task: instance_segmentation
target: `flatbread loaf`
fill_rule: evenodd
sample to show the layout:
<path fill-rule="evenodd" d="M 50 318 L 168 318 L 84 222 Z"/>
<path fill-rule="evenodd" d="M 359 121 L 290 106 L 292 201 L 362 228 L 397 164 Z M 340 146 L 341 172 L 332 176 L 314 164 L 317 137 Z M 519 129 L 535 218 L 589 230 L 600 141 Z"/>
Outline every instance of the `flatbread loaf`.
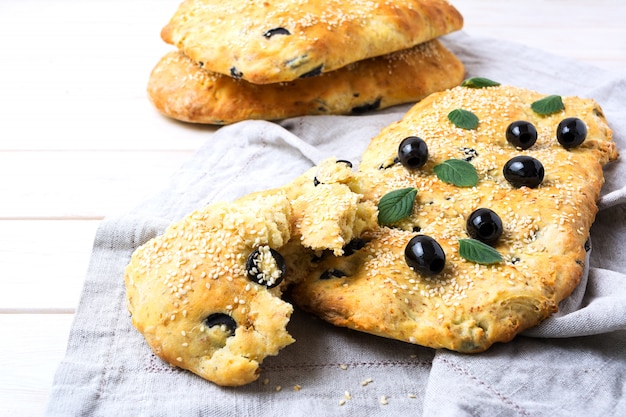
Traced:
<path fill-rule="evenodd" d="M 155 107 L 164 115 L 186 122 L 214 124 L 227 124 L 248 119 L 274 120 L 303 115 L 358 114 L 403 103 L 417 101 L 432 93 L 456 86 L 464 79 L 464 68 L 461 62 L 436 39 L 406 50 L 352 64 L 335 71 L 312 77 L 284 83 L 258 85 L 206 70 L 179 51 L 171 52 L 164 56 L 152 71 L 148 86 L 148 94 Z"/>
<path fill-rule="evenodd" d="M 578 284 L 585 267 L 587 241 L 603 179 L 603 165 L 618 157 L 611 131 L 597 102 L 576 97 L 549 96 L 510 86 L 475 88 L 461 86 L 427 97 L 411 109 L 402 120 L 389 126 L 371 141 L 357 170 L 349 161 L 328 159 L 283 187 L 251 194 L 231 203 L 216 203 L 194 212 L 136 250 L 126 270 L 125 280 L 132 321 L 158 356 L 220 385 L 243 385 L 258 378 L 261 361 L 294 341 L 285 329 L 293 307 L 281 298 L 287 290 L 295 304 L 338 326 L 435 348 L 445 348 L 462 352 L 482 352 L 497 342 L 506 342 L 551 315 Z"/>
<path fill-rule="evenodd" d="M 351 63 L 405 49 L 460 29 L 463 23 L 461 14 L 445 0 L 337 0 L 323 1 L 301 0 L 245 1 L 219 0 L 184 0 L 161 33 L 162 40 L 176 47 L 208 70 L 259 84 L 284 82 L 317 75 L 343 67 Z"/>
<path fill-rule="evenodd" d="M 532 110 L 531 105 L 545 97 L 539 93 L 507 86 L 480 89 L 460 87 L 430 96 L 413 107 L 403 120 L 388 127 L 372 140 L 359 166 L 358 176 L 365 199 L 379 203 L 384 196 L 397 190 L 416 189 L 414 207 L 407 216 L 363 237 L 364 248 L 348 257 L 325 256 L 319 263 L 316 271 L 293 289 L 294 303 L 336 325 L 435 348 L 445 348 L 462 352 L 481 352 L 497 342 L 506 342 L 525 329 L 536 325 L 558 309 L 558 304 L 572 292 L 582 276 L 586 257 L 585 245 L 597 210 L 596 204 L 603 181 L 602 165 L 618 157 L 611 131 L 598 104 L 591 100 L 574 97 L 561 98 L 565 108 L 548 115 L 541 115 Z M 501 226 L 485 222 L 491 228 L 500 226 L 502 234 L 498 240 L 488 245 L 501 255 L 502 260 L 491 264 L 481 264 L 461 256 L 461 239 L 473 249 L 477 246 L 467 226 L 468 218 L 478 209 L 489 209 L 500 217 Z M 406 250 L 410 241 L 419 234 L 434 239 L 446 254 L 442 272 L 433 274 L 418 272 L 408 265 Z M 514 187 L 502 173 L 507 162 L 521 156 L 534 158 L 542 164 L 545 177 L 538 185 Z M 397 160 L 401 141 L 410 136 L 419 137 L 427 143 L 428 156 L 423 166 L 410 170 Z M 434 171 L 453 167 L 449 160 L 465 162 L 477 171 L 476 185 L 460 186 L 442 181 Z M 586 140 L 578 147 L 566 148 L 557 139 L 560 121 L 573 117 L 587 126 Z M 533 124 L 537 132 L 536 143 L 524 150 L 508 142 L 506 131 L 516 121 Z M 476 128 L 459 128 L 451 120 L 458 111 L 467 111 L 479 118 Z M 428 246 L 419 242 L 421 250 L 428 251 Z"/>

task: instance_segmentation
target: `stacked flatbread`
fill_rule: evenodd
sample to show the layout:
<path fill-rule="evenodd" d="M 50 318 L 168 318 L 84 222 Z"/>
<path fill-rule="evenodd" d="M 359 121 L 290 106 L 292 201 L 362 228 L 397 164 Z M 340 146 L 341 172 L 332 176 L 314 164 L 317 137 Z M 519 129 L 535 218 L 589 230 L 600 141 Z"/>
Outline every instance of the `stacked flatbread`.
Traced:
<path fill-rule="evenodd" d="M 461 28 L 464 20 L 459 12 L 445 0 L 333 0 L 322 2 L 310 0 L 243 1 L 221 0 L 185 0 L 161 32 L 162 40 L 179 48 L 164 56 L 152 71 L 148 86 L 149 97 L 157 109 L 165 115 L 186 122 L 214 124 L 227 124 L 246 119 L 274 120 L 289 117 L 318 114 L 357 114 L 398 104 L 417 101 L 434 92 L 441 91 L 458 85 L 464 77 L 464 66 L 437 38 Z"/>

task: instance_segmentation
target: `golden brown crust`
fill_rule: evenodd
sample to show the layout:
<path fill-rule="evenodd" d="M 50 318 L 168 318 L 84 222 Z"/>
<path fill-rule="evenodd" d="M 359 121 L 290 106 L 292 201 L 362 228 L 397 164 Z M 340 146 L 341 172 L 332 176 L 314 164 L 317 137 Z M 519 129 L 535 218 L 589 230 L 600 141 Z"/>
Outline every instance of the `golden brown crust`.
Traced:
<path fill-rule="evenodd" d="M 128 305 L 133 324 L 144 336 L 155 354 L 171 364 L 191 371 L 220 385 L 236 386 L 248 383 L 258 378 L 260 364 L 266 356 L 277 354 L 280 349 L 294 341 L 285 329 L 293 307 L 279 299 L 281 287 L 268 289 L 245 278 L 246 258 L 254 248 L 262 246 L 282 247 L 291 237 L 290 206 L 283 192 L 262 195 L 252 195 L 247 198 L 247 204 L 217 204 L 194 213 L 169 227 L 164 234 L 150 241 L 136 250 L 125 272 Z M 214 314 L 232 317 L 237 325 L 233 335 L 219 326 L 211 326 L 207 319 Z M 247 207 L 255 207 L 254 212 Z"/>
<path fill-rule="evenodd" d="M 184 0 L 160 34 L 164 41 L 176 46 L 194 61 L 201 62 L 210 71 L 240 78 L 256 84 L 264 84 L 290 81 L 316 73 L 333 71 L 351 63 L 405 49 L 459 29 L 463 23 L 462 15 L 445 0 L 405 0 L 393 1 L 335 0 L 322 2 L 302 0 L 243 1 L 203 0 Z"/>
<path fill-rule="evenodd" d="M 156 355 L 173 365 L 189 370 L 219 385 L 236 386 L 251 382 L 258 378 L 262 361 L 294 341 L 286 329 L 293 307 L 280 299 L 286 280 L 273 287 L 254 282 L 248 278 L 248 257 L 257 250 L 268 249 L 276 250 L 286 260 L 286 275 L 293 282 L 310 269 L 314 251 L 329 250 L 341 255 L 346 241 L 376 227 L 376 207 L 351 190 L 352 168 L 347 164 L 328 159 L 282 188 L 251 194 L 231 203 L 216 203 L 195 212 L 169 227 L 164 233 L 141 246 L 134 252 L 125 272 L 128 306 L 134 326 L 141 332 Z M 222 320 L 232 318 L 234 327 L 228 331 L 219 325 L 210 325 L 215 314 Z M 309 224 L 328 224 L 327 233 L 315 234 Z M 325 203 L 327 210 L 314 210 Z"/>
<path fill-rule="evenodd" d="M 565 109 L 549 116 L 536 115 L 530 104 L 544 96 L 536 92 L 507 86 L 478 89 L 459 87 L 432 95 L 415 105 L 402 120 L 389 126 L 370 142 L 356 173 L 347 162 L 327 159 L 282 188 L 254 193 L 231 203 L 216 203 L 190 215 L 135 251 L 124 275 L 132 321 L 158 356 L 220 385 L 242 385 L 257 378 L 261 361 L 294 341 L 285 329 L 293 307 L 279 298 L 288 286 L 297 305 L 336 325 L 435 348 L 445 348 L 463 352 L 480 352 L 497 342 L 505 342 L 551 315 L 581 280 L 586 258 L 585 244 L 597 210 L 596 204 L 603 181 L 602 165 L 619 157 L 601 108 L 592 100 L 564 96 Z M 487 207 L 501 216 L 504 233 L 493 246 L 503 256 L 501 262 L 487 266 L 467 260 L 459 255 L 459 240 L 469 237 L 464 225 L 469 214 L 479 207 Z M 447 254 L 443 272 L 426 276 L 407 266 L 404 251 L 408 241 L 418 233 L 433 237 Z M 271 289 L 248 280 L 246 260 L 252 252 L 278 250 L 286 262 L 285 280 Z M 524 154 L 538 158 L 545 168 L 545 178 L 538 188 L 513 188 L 503 176 L 502 167 L 511 157 Z M 419 190 L 411 215 L 388 226 L 379 226 L 377 204 L 388 192 L 409 187 Z M 441 181 L 434 173 L 434 166 L 448 159 L 468 159 L 479 175 L 474 187 L 460 187 Z M 419 170 L 409 170 L 394 160 L 401 140 L 408 136 L 419 136 L 428 143 L 429 159 Z M 556 125 L 566 117 L 579 117 L 588 127 L 587 139 L 578 147 L 566 150 L 556 140 Z M 522 151 L 505 141 L 507 125 L 516 120 L 530 121 L 538 130 L 538 141 L 530 148 Z M 480 123 L 470 131 L 453 126 L 447 115 L 458 107 L 476 114 Z M 215 313 L 235 319 L 236 330 L 229 334 L 219 326 L 207 326 L 205 319 Z M 267 261 L 268 274 L 279 269 Z"/>
<path fill-rule="evenodd" d="M 564 98 L 565 110 L 549 116 L 536 115 L 529 107 L 532 102 L 543 97 L 540 93 L 510 87 L 480 89 L 458 88 L 432 95 L 412 108 L 403 120 L 391 125 L 372 141 L 363 156 L 358 175 L 365 198 L 377 202 L 385 194 L 396 189 L 415 187 L 419 191 L 412 217 L 368 235 L 370 242 L 352 257 L 325 257 L 315 272 L 293 290 L 295 303 L 338 325 L 427 346 L 469 352 L 484 351 L 494 343 L 508 341 L 521 331 L 537 324 L 556 310 L 559 302 L 570 294 L 582 276 L 585 259 L 584 245 L 597 210 L 595 203 L 603 182 L 602 165 L 618 157 L 610 130 L 596 102 L 572 97 Z M 488 266 L 466 261 L 458 255 L 459 239 L 468 238 L 464 224 L 470 213 L 482 206 L 499 213 L 504 225 L 504 233 L 495 247 L 504 256 L 504 262 Z M 443 248 L 447 257 L 445 270 L 436 277 L 421 276 L 409 268 L 404 259 L 404 249 L 408 241 L 417 234 L 432 236 Z M 502 168 L 508 159 L 521 153 L 541 160 L 547 173 L 540 188 L 513 188 L 503 177 Z M 434 175 L 433 166 L 451 158 L 464 159 L 469 148 L 480 179 L 477 187 L 463 188 L 442 182 Z M 411 172 L 393 160 L 401 140 L 413 135 L 423 138 L 429 146 L 429 161 L 419 170 Z M 579 117 L 588 125 L 587 140 L 578 148 L 566 150 L 556 140 L 556 125 L 566 117 Z M 509 123 L 518 120 L 531 121 L 540 133 L 537 143 L 526 151 L 518 150 L 507 142 L 504 134 Z M 455 108 L 471 110 L 481 121 L 476 131 L 454 127 L 446 117 Z M 347 276 L 337 279 L 319 279 L 328 270 L 340 271 Z"/>
<path fill-rule="evenodd" d="M 361 112 L 419 100 L 434 92 L 457 86 L 464 78 L 464 68 L 461 62 L 436 39 L 407 50 L 349 65 L 341 69 L 315 77 L 301 79 L 286 83 L 257 85 L 203 69 L 181 52 L 171 52 L 164 56 L 152 71 L 148 86 L 148 94 L 155 107 L 164 115 L 186 122 L 216 124 L 226 124 L 248 119 L 273 120 L 304 115 L 327 114 L 357 114 Z"/>

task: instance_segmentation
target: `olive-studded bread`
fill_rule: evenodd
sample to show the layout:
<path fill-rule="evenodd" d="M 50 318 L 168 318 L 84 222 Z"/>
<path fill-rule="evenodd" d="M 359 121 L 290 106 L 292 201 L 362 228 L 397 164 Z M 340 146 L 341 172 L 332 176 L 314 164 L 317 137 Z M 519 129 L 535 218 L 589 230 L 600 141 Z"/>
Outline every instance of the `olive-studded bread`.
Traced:
<path fill-rule="evenodd" d="M 456 86 L 464 79 L 464 68 L 461 62 L 436 39 L 405 50 L 347 65 L 343 68 L 314 77 L 300 79 L 289 82 L 259 85 L 208 70 L 179 51 L 170 52 L 163 57 L 152 71 L 148 85 L 148 94 L 155 107 L 164 115 L 186 122 L 215 124 L 227 124 L 248 119 L 274 120 L 303 115 L 358 114 L 399 104 L 417 101 L 432 93 Z"/>
<path fill-rule="evenodd" d="M 610 129 L 597 102 L 575 97 L 545 96 L 539 93 L 509 86 L 473 87 L 496 84 L 484 79 L 475 79 L 446 92 L 436 93 L 414 106 L 407 115 L 374 138 L 365 152 L 357 174 L 365 199 L 378 203 L 380 228 L 362 235 L 362 248 L 349 256 L 325 256 L 307 279 L 293 286 L 294 303 L 336 325 L 435 348 L 445 348 L 463 352 L 482 352 L 494 343 L 510 341 L 517 333 L 537 324 L 557 310 L 558 303 L 571 293 L 583 274 L 586 256 L 585 244 L 597 210 L 596 203 L 603 181 L 602 165 L 618 157 Z"/>
<path fill-rule="evenodd" d="M 576 97 L 551 96 L 475 78 L 445 92 L 433 94 L 413 107 L 402 120 L 389 126 L 371 141 L 357 169 L 349 161 L 328 159 L 281 188 L 258 192 L 229 203 L 214 203 L 187 216 L 135 251 L 124 275 L 132 321 L 158 357 L 221 385 L 241 385 L 257 379 L 262 360 L 294 341 L 285 329 L 293 307 L 280 298 L 287 289 L 296 304 L 333 324 L 425 346 L 468 352 L 482 352 L 494 343 L 510 341 L 515 335 L 549 317 L 580 281 L 585 266 L 587 241 L 603 179 L 602 166 L 618 157 L 612 133 L 597 102 Z"/>
<path fill-rule="evenodd" d="M 280 83 L 318 75 L 338 69 L 352 63 L 406 49 L 460 29 L 463 23 L 461 14 L 445 0 L 331 0 L 322 2 L 313 0 L 236 1 L 230 0 L 184 0 L 161 32 L 162 40 L 175 46 L 192 60 L 207 70 L 258 84 Z"/>
<path fill-rule="evenodd" d="M 351 165 L 345 161 L 329 159 L 282 188 L 251 194 L 231 203 L 219 202 L 198 210 L 172 225 L 161 235 L 145 243 L 134 252 L 125 273 L 128 306 L 134 326 L 141 332 L 156 355 L 173 365 L 189 370 L 219 385 L 234 386 L 246 384 L 258 378 L 262 361 L 294 341 L 286 329 L 293 307 L 279 298 L 288 281 L 294 281 L 311 269 L 316 253 L 326 250 L 341 255 L 349 241 L 376 226 L 376 206 L 351 190 L 354 185 Z M 315 225 L 325 225 L 324 233 L 319 233 Z"/>

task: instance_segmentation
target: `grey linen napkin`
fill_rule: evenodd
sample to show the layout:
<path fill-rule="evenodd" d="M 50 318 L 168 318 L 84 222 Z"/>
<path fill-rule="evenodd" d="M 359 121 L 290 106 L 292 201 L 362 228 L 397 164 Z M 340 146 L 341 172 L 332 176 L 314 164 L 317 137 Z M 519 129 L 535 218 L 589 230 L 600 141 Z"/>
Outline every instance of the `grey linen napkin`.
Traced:
<path fill-rule="evenodd" d="M 498 344 L 483 354 L 471 355 L 435 350 L 337 328 L 296 309 L 288 328 L 298 341 L 264 362 L 260 381 L 238 388 L 220 388 L 186 371 L 171 367 L 153 355 L 141 336 L 131 325 L 125 306 L 123 271 L 135 247 L 161 232 L 171 222 L 208 203 L 231 199 L 258 190 L 282 185 L 328 155 L 357 162 L 368 141 L 385 126 L 403 116 L 407 105 L 363 116 L 300 117 L 276 123 L 248 121 L 219 129 L 158 193 L 124 216 L 104 220 L 96 235 L 92 257 L 65 356 L 56 374 L 47 411 L 48 416 L 104 415 L 161 416 L 343 416 L 404 415 L 443 416 L 613 416 L 626 415 L 626 162 L 622 160 L 605 167 L 606 182 L 600 202 L 601 210 L 592 229 L 592 247 L 588 273 L 572 296 L 563 302 L 559 313 L 507 344 Z M 515 44 L 457 34 L 445 37 L 446 44 L 465 62 L 468 76 L 480 76 L 550 94 L 573 95 L 595 98 L 603 107 L 622 155 L 626 158 L 626 80 L 598 69 Z"/>

